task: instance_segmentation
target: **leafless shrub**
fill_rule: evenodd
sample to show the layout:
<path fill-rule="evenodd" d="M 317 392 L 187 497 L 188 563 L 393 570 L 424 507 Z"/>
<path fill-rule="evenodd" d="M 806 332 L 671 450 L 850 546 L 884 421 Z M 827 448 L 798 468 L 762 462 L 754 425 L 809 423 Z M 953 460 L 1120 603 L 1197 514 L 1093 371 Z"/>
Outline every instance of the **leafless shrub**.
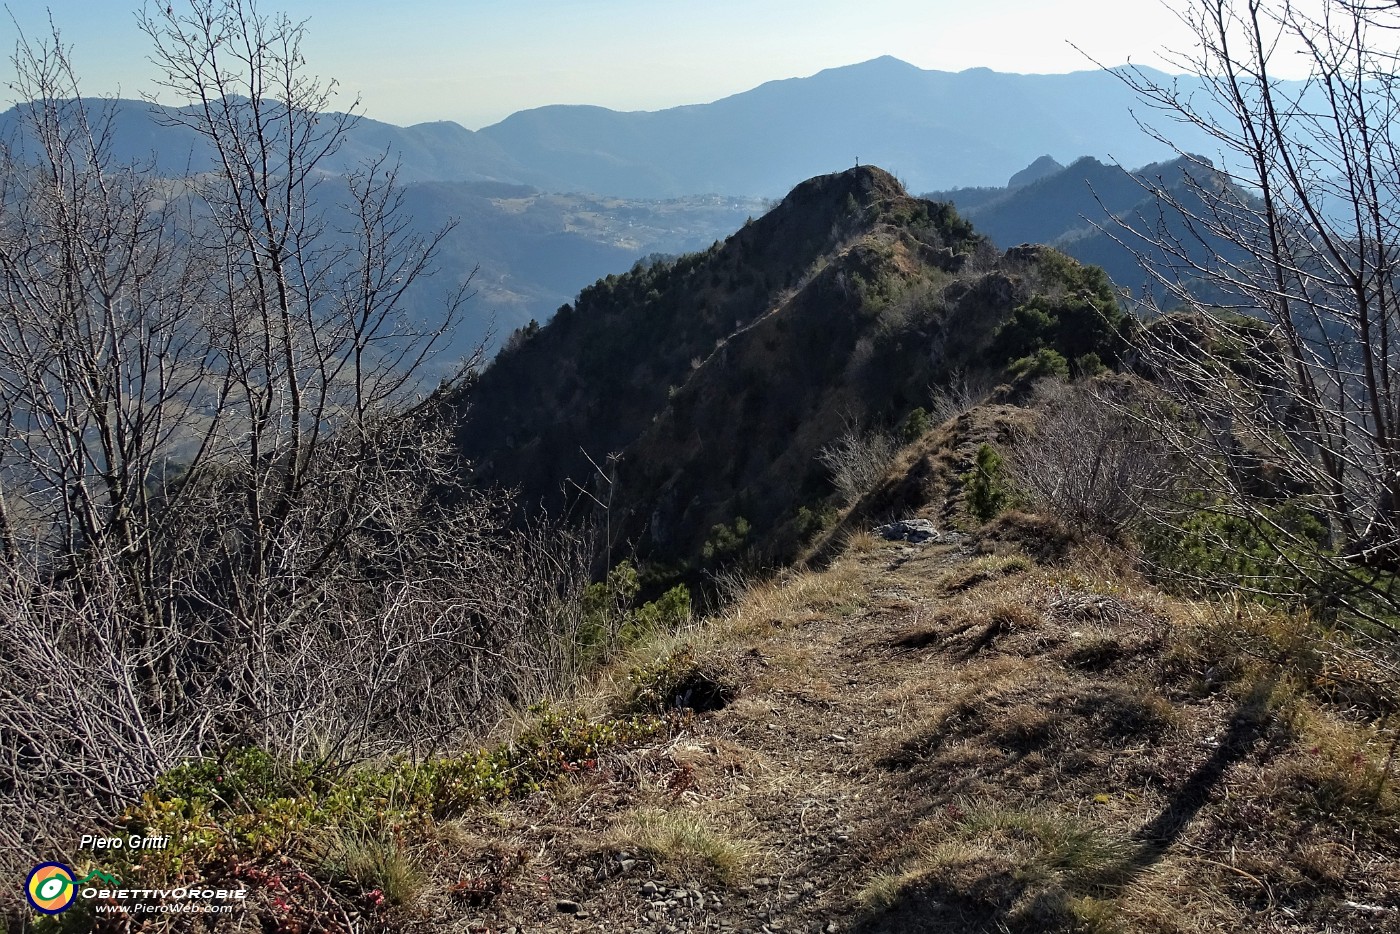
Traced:
<path fill-rule="evenodd" d="M 1030 404 L 1040 412 L 1032 428 L 1013 441 L 1008 450 L 1007 469 L 1014 484 L 1028 494 L 1035 505 L 1072 524 L 1100 532 L 1118 532 L 1140 518 L 1146 502 L 1162 495 L 1174 483 L 1175 475 L 1166 449 L 1143 416 L 1133 414 L 1130 384 L 1102 382 L 1065 383 L 1043 381 Z"/>
<path fill-rule="evenodd" d="M 705 572 L 706 576 L 720 606 L 726 606 L 737 602 L 752 588 L 755 578 L 743 565 L 723 565 Z"/>
<path fill-rule="evenodd" d="M 831 472 L 834 485 L 846 503 L 853 502 L 872 489 L 888 468 L 900 446 L 898 440 L 888 432 L 876 429 L 862 432 L 853 426 L 848 426 L 847 431 L 835 441 L 823 447 L 818 454 L 818 461 Z"/>
<path fill-rule="evenodd" d="M 933 422 L 939 424 L 959 416 L 981 404 L 990 397 L 994 387 L 990 375 L 983 373 L 969 374 L 965 371 L 953 371 L 944 385 L 932 388 L 929 409 Z"/>
<path fill-rule="evenodd" d="M 11 853 L 64 852 L 74 841 L 54 813 L 90 820 L 107 815 L 179 761 L 250 743 L 289 757 L 342 761 L 384 752 L 430 753 L 454 737 L 489 725 L 518 705 L 558 690 L 576 674 L 579 607 L 592 551 L 584 537 L 546 526 L 511 532 L 501 502 L 464 489 L 442 496 L 455 465 L 445 455 L 445 435 L 410 425 L 378 426 L 373 444 L 321 463 L 313 489 L 274 543 L 278 566 L 265 597 L 252 602 L 240 573 L 243 516 L 237 506 L 238 477 L 230 475 L 190 496 L 158 531 L 164 624 L 153 625 L 119 556 L 99 555 L 88 561 L 80 583 L 47 579 L 12 564 L 0 589 L 0 609 L 9 624 L 0 631 L 0 787 L 0 847 Z"/>

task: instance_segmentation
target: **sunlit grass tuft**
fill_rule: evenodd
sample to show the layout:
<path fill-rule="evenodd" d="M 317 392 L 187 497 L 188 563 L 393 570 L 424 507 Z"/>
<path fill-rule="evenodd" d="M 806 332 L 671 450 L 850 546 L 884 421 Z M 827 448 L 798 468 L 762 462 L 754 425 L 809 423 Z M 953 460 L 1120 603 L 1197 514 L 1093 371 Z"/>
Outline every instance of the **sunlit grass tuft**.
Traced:
<path fill-rule="evenodd" d="M 755 858 L 756 848 L 746 841 L 737 840 L 700 814 L 688 811 L 645 808 L 628 814 L 614 831 L 613 842 L 617 847 L 647 854 L 658 863 L 676 872 L 722 884 L 731 884 L 744 875 Z"/>
<path fill-rule="evenodd" d="M 400 905 L 412 903 L 424 886 L 424 876 L 417 862 L 401 843 L 392 837 L 346 832 L 331 844 L 322 862 L 323 871 L 332 878 L 338 877 L 355 883 L 359 890 L 366 892 L 379 890 L 390 904 Z"/>

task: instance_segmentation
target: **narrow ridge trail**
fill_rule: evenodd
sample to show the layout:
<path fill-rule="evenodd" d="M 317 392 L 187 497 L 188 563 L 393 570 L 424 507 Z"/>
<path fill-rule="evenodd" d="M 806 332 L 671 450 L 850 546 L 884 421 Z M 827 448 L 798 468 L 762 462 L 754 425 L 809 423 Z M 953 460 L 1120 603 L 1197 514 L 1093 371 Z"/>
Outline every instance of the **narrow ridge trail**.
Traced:
<path fill-rule="evenodd" d="M 1193 609 L 1146 587 L 1121 587 L 1110 574 L 1039 565 L 1003 542 L 980 554 L 971 539 L 914 546 L 861 534 L 829 568 L 755 587 L 728 616 L 681 638 L 696 667 L 737 688 L 727 705 L 680 718 L 668 738 L 602 758 L 597 767 L 507 808 L 463 820 L 464 873 L 495 873 L 493 896 L 470 908 L 445 906 L 437 918 L 470 931 L 1096 931 L 1135 930 L 1400 931 L 1400 854 L 1394 840 L 1346 838 L 1343 817 L 1306 816 L 1309 774 L 1293 760 L 1305 740 L 1272 697 L 1200 681 L 1205 662 L 1174 641 Z M 1304 816 L 1263 828 L 1266 806 Z"/>

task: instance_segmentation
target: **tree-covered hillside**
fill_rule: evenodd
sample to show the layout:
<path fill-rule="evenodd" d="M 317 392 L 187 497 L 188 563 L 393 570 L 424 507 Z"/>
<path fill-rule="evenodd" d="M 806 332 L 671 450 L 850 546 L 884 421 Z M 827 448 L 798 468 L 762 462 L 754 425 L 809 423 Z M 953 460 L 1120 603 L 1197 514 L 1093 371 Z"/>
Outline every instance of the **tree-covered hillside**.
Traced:
<path fill-rule="evenodd" d="M 847 437 L 893 431 L 956 375 L 993 383 L 1109 364 L 1117 357 L 1121 314 L 1107 277 L 1050 249 L 1028 248 L 998 253 L 947 205 L 910 197 L 883 169 L 864 167 L 803 182 L 773 210 L 707 251 L 638 267 L 596 283 L 544 327 L 519 333 L 467 393 L 461 442 L 480 482 L 518 488 L 524 501 L 554 512 L 605 505 L 617 547 L 668 561 L 705 562 L 706 541 L 743 520 L 745 546 L 775 555 L 791 551 L 801 533 L 799 511 L 820 513 L 834 494 L 832 470 L 820 461 L 823 450 Z"/>

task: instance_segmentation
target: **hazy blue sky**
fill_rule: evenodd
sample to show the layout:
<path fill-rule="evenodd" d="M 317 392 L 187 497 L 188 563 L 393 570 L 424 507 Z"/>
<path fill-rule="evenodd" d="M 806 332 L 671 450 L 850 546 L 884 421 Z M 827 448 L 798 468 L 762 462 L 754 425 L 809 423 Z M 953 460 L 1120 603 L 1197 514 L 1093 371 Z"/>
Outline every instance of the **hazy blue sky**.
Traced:
<path fill-rule="evenodd" d="M 659 0 L 285 0 L 260 6 L 308 20 L 307 57 L 314 73 L 337 79 L 344 93 L 360 95 L 367 116 L 400 124 L 447 118 L 476 129 L 517 110 L 549 103 L 591 103 L 626 111 L 711 101 L 773 79 L 797 76 L 890 54 L 924 68 L 954 71 L 980 66 L 1015 72 L 1064 72 L 1094 67 L 1067 43 L 1073 42 L 1104 63 L 1161 64 L 1154 53 L 1165 45 L 1180 47 L 1187 40 L 1173 13 L 1155 0 L 1004 0 L 990 5 L 961 0 L 717 0 L 680 3 Z M 86 93 L 137 96 L 151 84 L 146 42 L 134 23 L 136 4 L 115 0 L 1 0 L 27 35 L 38 36 L 47 30 L 46 7 L 73 53 Z M 8 53 L 15 27 L 8 16 L 0 20 L 0 36 Z M 10 64 L 0 67 L 7 106 Z"/>

